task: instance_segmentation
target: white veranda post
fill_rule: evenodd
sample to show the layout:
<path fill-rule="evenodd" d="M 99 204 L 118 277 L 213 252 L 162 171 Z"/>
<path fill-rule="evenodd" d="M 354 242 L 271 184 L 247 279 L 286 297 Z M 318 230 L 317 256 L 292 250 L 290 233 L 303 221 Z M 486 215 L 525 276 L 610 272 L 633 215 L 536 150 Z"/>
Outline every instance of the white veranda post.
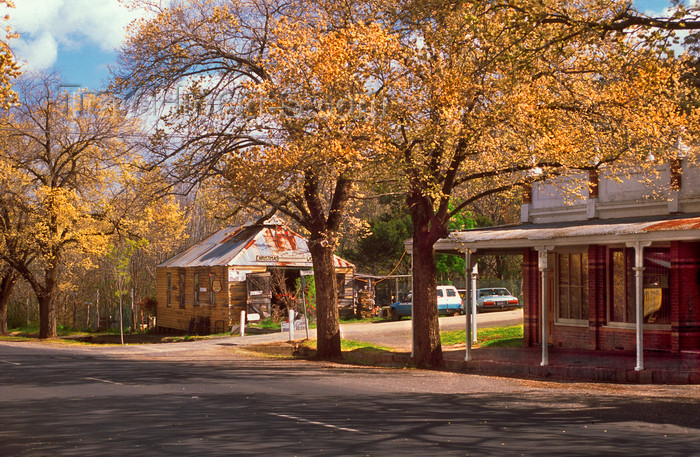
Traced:
<path fill-rule="evenodd" d="M 628 247 L 633 247 L 635 251 L 635 265 L 633 268 L 635 272 L 635 290 L 636 320 L 635 324 L 636 330 L 636 353 L 637 359 L 635 371 L 640 371 L 644 370 L 643 352 L 643 329 L 644 307 L 643 275 L 644 269 L 644 248 L 650 246 L 650 242 L 635 241 L 637 242 L 626 243 Z"/>
<path fill-rule="evenodd" d="M 548 286 L 547 279 L 548 265 L 547 260 L 548 252 L 554 248 L 551 247 L 542 247 L 537 248 L 538 254 L 538 265 L 541 276 L 541 326 L 541 333 L 542 355 L 541 366 L 548 366 L 548 333 L 547 310 L 547 290 Z"/>
<path fill-rule="evenodd" d="M 465 341 L 466 345 L 465 356 L 465 361 L 469 361 L 472 359 L 471 348 L 472 339 L 470 334 L 471 332 L 471 307 L 465 304 Z M 465 301 L 467 301 L 471 295 L 470 292 L 471 250 L 466 248 L 465 253 Z"/>
<path fill-rule="evenodd" d="M 467 248 L 465 251 L 465 296 L 464 300 L 465 320 L 465 338 L 466 346 L 465 361 L 470 361 L 472 358 L 472 340 L 476 342 L 476 330 L 475 307 L 473 302 L 471 307 L 469 303 L 472 295 L 474 284 L 472 284 L 472 275 L 474 264 L 474 259 L 472 255 L 476 250 Z M 471 285 L 472 290 L 470 293 L 470 286 Z"/>
<path fill-rule="evenodd" d="M 477 342 L 477 287 L 478 265 L 474 261 L 474 265 L 471 271 L 471 310 L 473 318 L 472 319 L 472 326 L 473 342 Z"/>

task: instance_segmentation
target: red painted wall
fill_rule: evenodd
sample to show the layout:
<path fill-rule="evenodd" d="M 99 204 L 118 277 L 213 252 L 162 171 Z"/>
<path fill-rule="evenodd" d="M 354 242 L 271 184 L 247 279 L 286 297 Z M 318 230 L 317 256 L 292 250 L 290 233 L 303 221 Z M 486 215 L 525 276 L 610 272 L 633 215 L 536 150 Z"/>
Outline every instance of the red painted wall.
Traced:
<path fill-rule="evenodd" d="M 700 242 L 671 242 L 670 294 L 671 318 L 671 330 L 644 329 L 644 348 L 673 351 L 700 351 Z M 636 345 L 636 335 L 634 327 L 621 328 L 607 325 L 606 318 L 608 255 L 605 246 L 589 246 L 588 256 L 589 300 L 588 327 L 564 325 L 554 325 L 548 341 L 556 347 L 596 350 L 634 350 Z M 540 342 L 540 337 L 538 329 L 540 301 L 540 275 L 537 264 L 537 251 L 525 250 L 523 256 L 524 330 L 524 345 L 531 346 Z"/>

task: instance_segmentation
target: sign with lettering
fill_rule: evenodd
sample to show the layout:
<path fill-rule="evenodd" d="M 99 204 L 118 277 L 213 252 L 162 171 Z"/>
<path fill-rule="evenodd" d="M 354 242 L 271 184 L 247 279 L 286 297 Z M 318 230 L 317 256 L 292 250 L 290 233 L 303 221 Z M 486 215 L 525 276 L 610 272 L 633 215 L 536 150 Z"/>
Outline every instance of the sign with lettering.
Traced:
<path fill-rule="evenodd" d="M 241 282 L 246 280 L 246 276 L 248 273 L 252 273 L 252 271 L 242 270 L 229 270 L 228 273 L 228 282 Z"/>

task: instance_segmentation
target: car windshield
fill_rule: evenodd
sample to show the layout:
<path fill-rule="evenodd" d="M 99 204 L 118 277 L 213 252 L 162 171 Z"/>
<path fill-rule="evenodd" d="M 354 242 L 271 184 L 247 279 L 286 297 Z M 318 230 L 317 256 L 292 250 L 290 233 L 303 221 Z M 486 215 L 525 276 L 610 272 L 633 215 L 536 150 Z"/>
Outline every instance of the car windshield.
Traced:
<path fill-rule="evenodd" d="M 492 289 L 479 289 L 479 297 L 494 296 L 505 296 L 510 295 L 510 293 L 507 289 L 501 288 L 494 288 Z"/>

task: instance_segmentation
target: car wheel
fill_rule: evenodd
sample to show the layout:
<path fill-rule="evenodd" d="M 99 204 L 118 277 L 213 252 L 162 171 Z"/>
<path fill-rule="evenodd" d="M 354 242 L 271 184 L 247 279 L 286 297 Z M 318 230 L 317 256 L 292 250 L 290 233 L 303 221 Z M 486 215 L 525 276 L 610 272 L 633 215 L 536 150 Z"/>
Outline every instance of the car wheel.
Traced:
<path fill-rule="evenodd" d="M 393 308 L 390 311 L 390 316 L 392 321 L 399 321 L 400 319 L 400 317 L 397 310 Z"/>

